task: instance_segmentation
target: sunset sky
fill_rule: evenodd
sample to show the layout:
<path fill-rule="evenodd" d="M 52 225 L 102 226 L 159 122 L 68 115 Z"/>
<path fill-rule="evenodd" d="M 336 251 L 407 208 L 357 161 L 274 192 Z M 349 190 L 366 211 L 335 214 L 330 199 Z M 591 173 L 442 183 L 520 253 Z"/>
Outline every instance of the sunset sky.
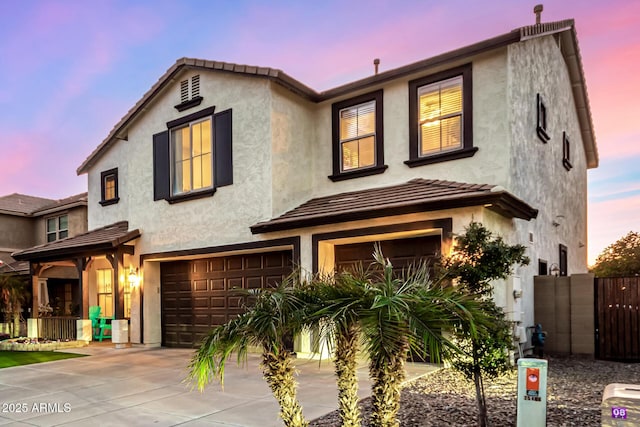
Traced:
<path fill-rule="evenodd" d="M 119 120 L 178 58 L 185 56 L 278 68 L 316 90 L 325 90 L 372 74 L 372 58 L 381 58 L 381 72 L 505 33 L 517 27 L 534 24 L 533 1 L 510 0 L 386 1 L 312 1 L 177 1 L 64 1 L 0 0 L 0 175 L 0 195 L 20 193 L 50 198 L 61 198 L 86 191 L 86 175 L 76 176 L 76 169 Z M 602 249 L 631 230 L 640 232 L 640 106 L 640 0 L 549 0 L 544 3 L 543 22 L 575 18 L 600 158 L 600 167 L 589 171 L 589 262 L 593 261 Z"/>

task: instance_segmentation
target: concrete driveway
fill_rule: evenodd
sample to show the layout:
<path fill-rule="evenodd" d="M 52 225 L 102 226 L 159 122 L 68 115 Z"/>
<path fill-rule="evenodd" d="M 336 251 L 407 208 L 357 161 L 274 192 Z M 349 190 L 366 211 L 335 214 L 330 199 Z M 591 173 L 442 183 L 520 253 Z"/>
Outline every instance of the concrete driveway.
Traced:
<path fill-rule="evenodd" d="M 190 390 L 190 385 L 183 383 L 187 365 L 194 350 L 161 348 L 149 349 L 137 347 L 116 350 L 111 346 L 92 346 L 72 351 L 91 355 L 87 357 L 0 369 L 0 426 L 84 426 L 88 425 L 107 426 L 229 426 L 258 427 L 282 426 L 278 406 L 262 376 L 259 367 L 259 355 L 249 355 L 247 367 L 237 367 L 234 359 L 227 367 L 224 390 L 217 384 L 212 384 L 202 393 Z M 332 363 L 325 361 L 321 362 L 299 359 L 296 365 L 299 371 L 299 395 L 306 419 L 311 420 L 337 409 L 337 395 Z M 361 398 L 370 394 L 367 368 L 365 364 L 359 368 Z M 415 378 L 436 368 L 425 364 L 408 364 L 409 378 Z"/>

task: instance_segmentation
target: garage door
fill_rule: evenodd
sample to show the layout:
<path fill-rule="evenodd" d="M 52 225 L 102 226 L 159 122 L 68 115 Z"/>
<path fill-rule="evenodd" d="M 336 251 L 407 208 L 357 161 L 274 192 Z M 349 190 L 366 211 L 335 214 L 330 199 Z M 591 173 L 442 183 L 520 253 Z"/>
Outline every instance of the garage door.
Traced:
<path fill-rule="evenodd" d="M 253 289 L 273 287 L 292 271 L 292 261 L 291 251 L 274 252 L 161 263 L 162 343 L 168 347 L 196 347 L 213 326 L 223 324 L 242 312 L 242 298 L 235 293 L 233 289 Z"/>
<path fill-rule="evenodd" d="M 437 255 L 441 254 L 441 238 L 438 234 L 434 236 L 429 236 L 380 241 L 382 251 L 385 257 L 390 259 L 394 268 L 404 268 L 412 263 L 416 263 L 422 260 L 431 260 Z M 342 245 L 335 245 L 335 254 L 336 270 L 341 271 L 347 269 L 352 269 L 356 264 L 361 263 L 366 268 L 373 262 L 374 242 L 359 243 Z"/>

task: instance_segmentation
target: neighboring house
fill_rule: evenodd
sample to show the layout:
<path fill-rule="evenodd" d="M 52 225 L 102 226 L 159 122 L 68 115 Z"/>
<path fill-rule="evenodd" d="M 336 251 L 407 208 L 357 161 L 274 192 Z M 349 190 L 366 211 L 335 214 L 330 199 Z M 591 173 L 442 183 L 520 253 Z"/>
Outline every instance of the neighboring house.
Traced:
<path fill-rule="evenodd" d="M 55 200 L 13 193 L 9 195 L 0 197 L 0 273 L 9 273 L 29 277 L 29 262 L 17 261 L 10 256 L 13 252 L 32 247 L 44 247 L 51 243 L 58 243 L 64 239 L 87 232 L 87 192 L 59 200 Z M 59 266 L 42 272 L 37 283 L 44 304 L 49 302 L 58 315 L 72 314 L 78 310 L 74 307 L 79 304 L 81 292 L 79 287 L 77 270 L 63 266 Z"/>
<path fill-rule="evenodd" d="M 112 301 L 116 319 L 131 318 L 131 341 L 151 345 L 194 346 L 212 325 L 223 323 L 241 310 L 232 289 L 264 287 L 281 279 L 296 264 L 308 271 L 329 271 L 361 261 L 370 263 L 374 241 L 382 241 L 384 253 L 397 265 L 451 251 L 452 237 L 475 219 L 513 244 L 525 244 L 532 264 L 516 268 L 514 276 L 496 286 L 496 299 L 514 320 L 526 326 L 533 324 L 533 277 L 556 267 L 561 275 L 587 272 L 587 169 L 597 167 L 598 157 L 574 23 L 570 20 L 524 27 L 438 56 L 374 75 L 324 92 L 316 92 L 280 70 L 187 58 L 179 59 L 132 108 L 77 170 L 89 176 L 89 233 L 66 242 L 19 252 L 14 257 L 43 265 L 71 259 L 83 268 L 83 316 L 89 305 Z M 303 355 L 310 347 L 304 336 L 296 345 Z"/>

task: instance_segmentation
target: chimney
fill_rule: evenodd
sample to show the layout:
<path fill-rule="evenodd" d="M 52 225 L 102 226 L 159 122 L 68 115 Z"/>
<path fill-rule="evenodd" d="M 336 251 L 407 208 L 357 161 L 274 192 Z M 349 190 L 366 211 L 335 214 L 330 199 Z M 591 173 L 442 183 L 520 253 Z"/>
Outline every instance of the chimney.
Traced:
<path fill-rule="evenodd" d="M 374 66 L 374 74 L 377 75 L 378 73 L 378 68 L 380 63 L 380 59 L 379 58 L 375 58 L 373 62 Z"/>
<path fill-rule="evenodd" d="M 541 14 L 543 10 L 543 5 L 541 4 L 539 4 L 535 6 L 533 10 L 536 15 L 536 25 L 539 25 L 541 22 Z"/>

